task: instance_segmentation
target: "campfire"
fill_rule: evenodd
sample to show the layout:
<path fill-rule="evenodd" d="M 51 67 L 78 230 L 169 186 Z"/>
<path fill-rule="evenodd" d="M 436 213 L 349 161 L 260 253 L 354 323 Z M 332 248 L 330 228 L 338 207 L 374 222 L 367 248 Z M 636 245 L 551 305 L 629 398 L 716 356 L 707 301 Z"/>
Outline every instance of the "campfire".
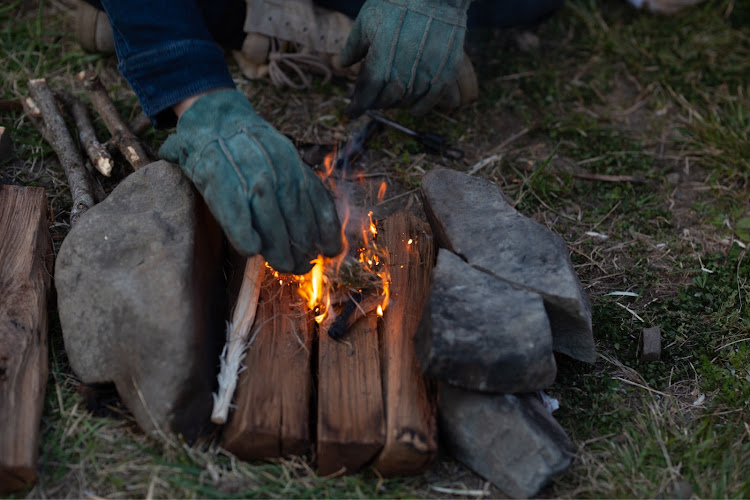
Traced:
<path fill-rule="evenodd" d="M 66 354 L 83 383 L 114 382 L 123 401 L 143 430 L 174 430 L 195 438 L 210 418 L 221 428 L 221 445 L 241 459 L 260 459 L 302 454 L 311 456 L 322 476 L 354 472 L 369 464 L 385 477 L 423 472 L 437 456 L 437 414 L 444 442 L 453 456 L 512 496 L 529 497 L 571 463 L 572 443 L 535 393 L 551 386 L 557 371 L 553 350 L 584 362 L 595 361 L 590 304 L 574 271 L 566 244 L 556 233 L 516 212 L 495 183 L 449 169 L 436 169 L 423 176 L 421 192 L 426 222 L 404 211 L 379 219 L 372 212 L 355 210 L 347 201 L 344 177 L 352 174 L 349 156 L 371 127 L 351 139 L 340 156 L 329 155 L 319 173 L 339 202 L 344 250 L 337 258 L 314 257 L 311 271 L 304 276 L 280 275 L 258 255 L 247 260 L 221 360 L 213 411 L 208 403 L 216 373 L 215 332 L 224 319 L 223 235 L 176 166 L 163 162 L 148 163 L 146 152 L 135 150 L 128 125 L 105 119 L 113 136 L 108 143 L 120 149 L 136 170 L 96 206 L 77 222 L 94 199 L 86 187 L 82 158 L 71 155 L 73 139 L 52 142 L 68 174 L 74 201 L 70 231 L 59 251 L 55 275 Z M 65 128 L 52 92 L 42 80 L 29 83 L 40 113 L 26 101 L 27 112 L 44 133 Z M 112 110 L 98 81 L 83 74 L 79 78 L 103 116 Z M 91 164 L 106 164 L 101 145 L 88 136 Z M 367 183 L 383 203 L 387 186 Z M 72 113 L 84 137 L 86 113 Z M 80 108 L 72 98 L 67 100 L 70 110 Z M 111 256 L 139 256 L 136 262 Z M 162 186 L 170 186 L 171 196 L 163 196 Z"/>
<path fill-rule="evenodd" d="M 334 153 L 326 157 L 321 177 L 341 203 L 343 253 L 333 259 L 320 256 L 311 261 L 313 267 L 307 275 L 298 276 L 279 273 L 257 257 L 249 258 L 223 360 L 219 394 L 215 396 L 214 423 L 225 423 L 222 445 L 243 459 L 259 459 L 307 452 L 315 442 L 319 473 L 324 475 L 355 471 L 374 460 L 382 474 L 407 474 L 423 470 L 436 455 L 436 401 L 429 385 L 417 368 L 413 343 L 435 253 L 428 225 L 403 212 L 378 222 L 371 211 L 355 220 L 345 194 L 343 174 L 337 179 L 334 170 Z M 236 372 L 240 372 L 235 398 L 236 409 L 227 420 L 229 402 Z M 310 402 L 317 398 L 316 430 L 308 426 Z M 382 202 L 387 190 L 385 181 L 378 188 L 377 200 Z"/>

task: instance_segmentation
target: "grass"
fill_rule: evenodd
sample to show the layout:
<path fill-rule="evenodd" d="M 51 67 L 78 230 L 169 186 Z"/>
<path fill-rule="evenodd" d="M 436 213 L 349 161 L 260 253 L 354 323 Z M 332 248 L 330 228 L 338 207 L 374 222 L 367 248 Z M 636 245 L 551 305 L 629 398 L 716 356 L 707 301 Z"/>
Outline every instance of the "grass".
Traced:
<path fill-rule="evenodd" d="M 593 367 L 560 358 L 558 379 L 550 391 L 562 404 L 556 416 L 578 448 L 573 467 L 542 492 L 542 496 L 581 497 L 750 497 L 750 428 L 746 425 L 750 403 L 750 258 L 745 254 L 750 238 L 750 9 L 744 1 L 710 0 L 671 16 L 648 16 L 617 0 L 569 0 L 557 15 L 535 31 L 541 47 L 522 52 L 515 44 L 516 31 L 471 34 L 469 47 L 480 79 L 480 100 L 460 109 L 417 118 L 402 110 L 390 111 L 389 116 L 414 128 L 444 134 L 467 153 L 462 162 L 423 154 L 413 142 L 390 130 L 372 141 L 367 170 L 385 175 L 391 197 L 418 187 L 425 171 L 441 165 L 472 172 L 498 183 L 521 212 L 551 227 L 567 241 L 575 267 L 593 303 L 594 328 L 599 356 Z M 371 471 L 334 479 L 318 478 L 305 458 L 262 463 L 240 463 L 208 441 L 190 447 L 171 438 L 155 439 L 142 435 L 128 416 L 96 416 L 89 412 L 67 360 L 53 306 L 51 312 L 51 373 L 42 425 L 43 435 L 38 485 L 18 496 L 197 497 L 446 497 L 431 486 L 480 491 L 487 483 L 452 461 L 442 458 L 429 473 L 411 478 L 381 480 Z M 114 59 L 83 53 L 72 39 L 66 1 L 29 2 L 19 0 L 0 7 L 0 100 L 24 97 L 27 79 L 45 76 L 54 87 L 75 89 L 73 75 L 83 68 L 94 67 L 117 98 L 118 109 L 128 118 L 138 112 L 137 101 L 117 73 Z M 238 79 L 262 115 L 302 142 L 341 142 L 357 123 L 340 125 L 347 84 L 340 81 L 316 87 L 313 93 L 280 91 L 265 83 L 254 84 Z M 51 228 L 57 245 L 66 233 L 70 200 L 62 173 L 51 151 L 20 112 L 9 111 L 1 117 L 16 141 L 16 157 L 0 166 L 0 179 L 45 187 L 55 218 Z M 661 327 L 662 360 L 645 364 L 638 355 L 639 335 L 648 325 Z M 150 133 L 148 141 L 157 148 L 165 133 Z M 381 207 L 408 203 L 409 195 Z M 614 295 L 610 292 L 633 292 L 635 297 Z M 632 179 L 609 182 L 603 176 Z"/>

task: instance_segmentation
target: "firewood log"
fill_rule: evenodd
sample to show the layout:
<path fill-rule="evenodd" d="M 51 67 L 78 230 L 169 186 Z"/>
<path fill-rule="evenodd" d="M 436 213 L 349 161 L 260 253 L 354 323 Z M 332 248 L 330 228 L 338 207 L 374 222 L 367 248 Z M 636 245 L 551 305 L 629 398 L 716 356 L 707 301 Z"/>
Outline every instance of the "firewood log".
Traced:
<path fill-rule="evenodd" d="M 0 290 L 0 423 L 0 493 L 20 490 L 36 480 L 36 466 L 40 441 L 40 422 L 48 373 L 47 350 L 47 297 L 51 281 L 53 256 L 47 220 L 47 205 L 44 188 L 0 185 Z"/>

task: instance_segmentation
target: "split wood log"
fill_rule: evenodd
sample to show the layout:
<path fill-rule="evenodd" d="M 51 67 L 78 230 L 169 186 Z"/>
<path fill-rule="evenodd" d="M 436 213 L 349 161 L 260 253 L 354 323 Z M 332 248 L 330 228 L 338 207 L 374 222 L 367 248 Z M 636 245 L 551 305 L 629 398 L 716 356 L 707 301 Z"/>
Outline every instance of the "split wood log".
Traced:
<path fill-rule="evenodd" d="M 386 420 L 386 444 L 374 464 L 376 469 L 385 476 L 416 474 L 426 469 L 437 456 L 437 392 L 434 386 L 420 371 L 415 353 L 414 340 L 422 314 L 422 308 L 430 289 L 431 271 L 436 261 L 436 249 L 429 224 L 405 212 L 398 212 L 384 220 L 378 233 L 379 245 L 388 250 L 387 266 L 390 276 L 390 299 L 380 327 L 383 371 L 383 380 Z"/>
<path fill-rule="evenodd" d="M 89 183 L 82 156 L 77 149 L 60 113 L 53 93 L 44 79 L 29 80 L 29 91 L 34 103 L 28 103 L 29 115 L 44 137 L 50 144 L 55 151 L 65 171 L 73 201 L 70 221 L 72 227 L 83 213 L 94 205 L 94 201 Z M 43 125 L 39 123 L 34 106 L 38 109 Z"/>
<path fill-rule="evenodd" d="M 378 317 L 374 314 L 370 314 L 356 323 L 349 331 L 344 342 L 336 342 L 329 337 L 325 328 L 321 328 L 319 339 L 318 372 L 317 460 L 319 474 L 353 473 L 372 460 L 383 447 L 385 440 L 385 424 L 377 331 Z"/>
<path fill-rule="evenodd" d="M 12 156 L 13 152 L 13 144 L 11 136 L 9 131 L 4 127 L 0 125 L 0 163 L 1 163 L 7 160 Z"/>
<path fill-rule="evenodd" d="M 47 350 L 47 297 L 51 282 L 53 255 L 47 219 L 47 205 L 44 188 L 0 185 L 0 288 L 0 423 L 0 493 L 18 490 L 34 482 L 36 477 L 36 466 L 40 441 L 40 422 L 48 373 Z"/>
<path fill-rule="evenodd" d="M 77 80 L 81 83 L 93 105 L 103 120 L 106 127 L 112 135 L 112 140 L 126 159 L 136 170 L 150 163 L 149 157 L 142 145 L 119 114 L 97 75 L 90 71 L 83 71 L 77 74 Z"/>
<path fill-rule="evenodd" d="M 211 418 L 212 422 L 218 424 L 226 423 L 230 404 L 235 392 L 241 362 L 249 343 L 249 334 L 255 319 L 261 284 L 264 273 L 264 259 L 260 254 L 247 259 L 240 290 L 234 310 L 232 321 L 227 324 L 227 342 L 221 355 L 217 394 L 214 394 L 214 405 Z"/>
<path fill-rule="evenodd" d="M 92 124 L 85 106 L 75 95 L 65 92 L 56 93 L 69 110 L 75 122 L 78 132 L 79 139 L 94 167 L 103 175 L 107 177 L 111 176 L 111 172 L 114 164 L 111 156 L 106 148 L 98 141 Z"/>
<path fill-rule="evenodd" d="M 261 293 L 252 344 L 247 350 L 244 362 L 246 369 L 240 374 L 236 400 L 236 408 L 223 432 L 222 446 L 242 459 L 249 460 L 302 454 L 310 449 L 311 443 L 310 421 L 310 401 L 312 389 L 311 355 L 314 327 L 303 300 L 296 291 L 296 287 L 289 285 L 281 286 L 268 272 Z"/>

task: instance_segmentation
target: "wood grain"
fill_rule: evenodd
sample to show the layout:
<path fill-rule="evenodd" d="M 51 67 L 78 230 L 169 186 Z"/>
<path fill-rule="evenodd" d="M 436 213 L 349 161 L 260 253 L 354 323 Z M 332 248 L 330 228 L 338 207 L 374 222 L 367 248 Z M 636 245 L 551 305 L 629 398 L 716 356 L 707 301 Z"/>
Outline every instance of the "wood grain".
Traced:
<path fill-rule="evenodd" d="M 436 250 L 429 224 L 405 212 L 398 212 L 382 222 L 378 235 L 378 243 L 388 250 L 387 265 L 391 280 L 390 286 L 391 298 L 380 328 L 386 420 L 386 444 L 373 466 L 385 476 L 416 474 L 428 468 L 437 455 L 437 428 L 436 421 L 437 405 L 436 392 L 429 381 L 420 372 L 415 353 L 413 340 L 421 318 L 423 305 L 430 288 L 430 276 L 436 257 Z"/>
<path fill-rule="evenodd" d="M 309 417 L 312 386 L 311 357 L 313 333 L 310 316 L 306 313 L 303 302 L 292 285 L 279 286 L 278 281 L 268 275 L 262 287 L 255 321 L 250 337 L 258 332 L 246 354 L 244 364 L 246 368 L 240 375 L 235 398 L 236 407 L 223 431 L 223 447 L 240 458 L 248 460 L 286 456 L 304 453 L 310 449 L 311 441 Z"/>
<path fill-rule="evenodd" d="M 318 359 L 318 397 L 317 452 L 319 474 L 328 475 L 340 472 L 353 473 L 372 460 L 381 449 L 385 441 L 385 430 L 377 328 L 378 317 L 371 314 L 356 322 L 341 342 L 331 340 L 324 328 L 320 330 Z"/>
<path fill-rule="evenodd" d="M 0 492 L 16 491 L 32 483 L 36 480 L 36 465 L 40 440 L 40 422 L 48 373 L 47 354 L 47 298 L 51 280 L 53 256 L 47 220 L 47 205 L 44 188 L 0 185 L 0 423 Z"/>

